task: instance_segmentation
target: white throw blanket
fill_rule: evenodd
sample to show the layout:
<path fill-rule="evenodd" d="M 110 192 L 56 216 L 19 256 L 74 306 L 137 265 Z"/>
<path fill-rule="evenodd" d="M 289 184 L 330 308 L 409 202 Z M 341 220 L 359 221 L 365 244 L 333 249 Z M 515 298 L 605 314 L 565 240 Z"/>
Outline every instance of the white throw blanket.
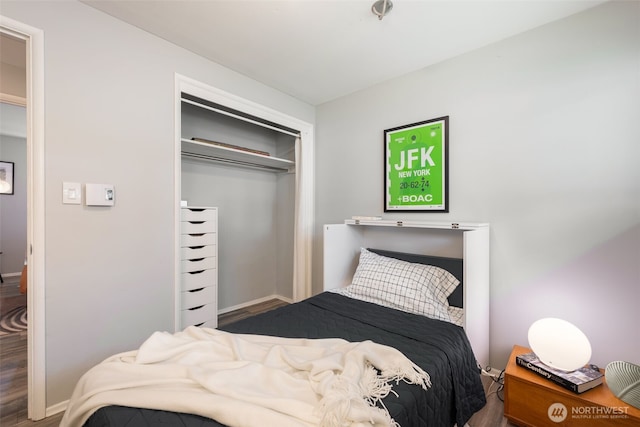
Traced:
<path fill-rule="evenodd" d="M 233 334 L 207 328 L 190 327 L 178 333 L 155 332 L 138 350 L 115 355 L 89 370 L 78 382 L 60 426 L 81 426 L 96 409 L 110 404 L 198 414 L 232 427 L 279 426 L 385 426 L 396 425 L 386 410 L 374 405 L 391 391 L 392 382 L 404 381 L 420 385 L 425 389 L 430 386 L 430 376 L 396 349 L 369 341 L 353 343 L 340 339 L 296 339 L 265 336 Z"/>

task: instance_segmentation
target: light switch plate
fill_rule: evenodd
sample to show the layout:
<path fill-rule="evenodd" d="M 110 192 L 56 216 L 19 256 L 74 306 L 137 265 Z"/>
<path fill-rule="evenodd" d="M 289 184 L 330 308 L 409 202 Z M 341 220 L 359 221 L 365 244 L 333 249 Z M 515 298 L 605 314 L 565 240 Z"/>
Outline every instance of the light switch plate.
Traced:
<path fill-rule="evenodd" d="M 115 199 L 115 193 L 114 186 L 109 184 L 97 184 L 87 183 L 85 186 L 85 205 L 90 206 L 113 206 Z"/>
<path fill-rule="evenodd" d="M 82 204 L 82 198 L 81 183 L 63 182 L 63 204 Z"/>

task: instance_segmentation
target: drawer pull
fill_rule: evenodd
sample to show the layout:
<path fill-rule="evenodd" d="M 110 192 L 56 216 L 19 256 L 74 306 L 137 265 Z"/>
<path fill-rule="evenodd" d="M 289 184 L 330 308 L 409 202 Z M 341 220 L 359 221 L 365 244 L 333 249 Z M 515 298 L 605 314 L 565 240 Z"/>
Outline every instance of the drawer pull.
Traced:
<path fill-rule="evenodd" d="M 193 262 L 197 262 L 202 261 L 206 258 L 198 258 L 194 259 L 190 259 L 186 261 Z"/>
<path fill-rule="evenodd" d="M 203 287 L 201 288 L 190 290 L 187 292 L 193 293 L 202 291 L 205 288 Z"/>
<path fill-rule="evenodd" d="M 202 224 L 206 222 L 207 221 L 187 221 L 191 224 Z"/>
<path fill-rule="evenodd" d="M 197 249 L 201 249 L 205 247 L 205 245 L 202 245 L 198 246 L 190 246 L 187 248 L 195 250 Z"/>
<path fill-rule="evenodd" d="M 201 326 L 204 325 L 205 322 L 200 322 L 202 323 L 199 323 L 192 326 L 199 327 Z"/>
<path fill-rule="evenodd" d="M 187 209 L 193 212 L 202 212 L 206 209 L 202 208 L 189 208 Z"/>
<path fill-rule="evenodd" d="M 187 309 L 191 311 L 198 310 L 204 307 L 204 305 L 202 305 L 195 307 Z"/>
<path fill-rule="evenodd" d="M 204 272 L 206 270 L 197 270 L 199 271 L 187 272 L 189 274 L 200 274 Z"/>
<path fill-rule="evenodd" d="M 205 235 L 205 233 L 191 233 L 187 235 L 195 237 L 201 237 Z"/>

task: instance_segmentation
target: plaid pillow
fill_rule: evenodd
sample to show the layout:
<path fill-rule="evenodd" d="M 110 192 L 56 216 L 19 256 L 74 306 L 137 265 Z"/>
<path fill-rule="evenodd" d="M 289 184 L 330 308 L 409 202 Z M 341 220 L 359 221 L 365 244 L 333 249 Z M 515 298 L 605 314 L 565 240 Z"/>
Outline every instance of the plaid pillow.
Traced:
<path fill-rule="evenodd" d="M 464 325 L 464 311 L 463 309 L 459 307 L 449 306 L 448 309 L 448 313 L 451 319 L 451 323 L 452 323 L 458 326 L 463 327 Z"/>
<path fill-rule="evenodd" d="M 434 266 L 412 263 L 379 255 L 362 248 L 359 263 L 351 284 L 338 292 L 349 297 L 374 303 L 399 310 L 453 323 L 448 311 L 449 306 L 447 298 L 454 290 L 458 286 L 459 282 L 452 274 L 441 268 Z"/>

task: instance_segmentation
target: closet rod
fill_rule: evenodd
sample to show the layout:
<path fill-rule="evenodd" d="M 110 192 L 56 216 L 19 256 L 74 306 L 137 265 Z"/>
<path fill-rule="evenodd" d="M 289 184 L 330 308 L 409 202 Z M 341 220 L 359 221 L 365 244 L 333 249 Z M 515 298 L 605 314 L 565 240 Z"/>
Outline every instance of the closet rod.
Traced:
<path fill-rule="evenodd" d="M 247 167 L 257 169 L 264 169 L 275 172 L 289 172 L 289 170 L 285 168 L 280 168 L 271 166 L 256 164 L 249 162 L 242 161 L 213 156 L 206 155 L 182 151 L 181 154 L 184 157 L 221 163 L 225 163 L 234 165 Z"/>
<path fill-rule="evenodd" d="M 262 127 L 277 131 L 288 135 L 296 137 L 300 137 L 300 133 L 289 132 L 289 131 L 255 120 L 220 109 L 216 108 L 193 101 L 185 98 L 181 98 L 182 102 L 183 102 L 202 108 L 222 114 L 247 122 L 258 125 Z"/>

